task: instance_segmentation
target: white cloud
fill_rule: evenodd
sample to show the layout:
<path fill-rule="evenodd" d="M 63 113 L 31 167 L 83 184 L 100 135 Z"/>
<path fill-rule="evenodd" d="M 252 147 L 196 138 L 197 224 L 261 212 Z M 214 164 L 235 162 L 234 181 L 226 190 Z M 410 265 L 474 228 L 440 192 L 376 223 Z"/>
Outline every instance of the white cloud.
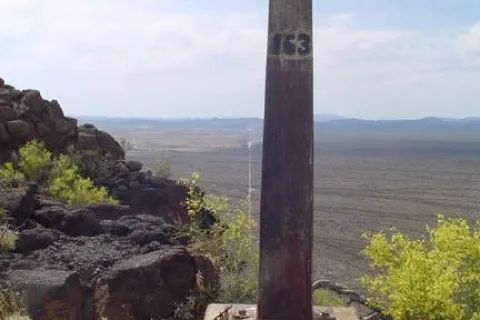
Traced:
<path fill-rule="evenodd" d="M 174 8 L 177 0 L 138 0 L 134 2 L 123 0 L 0 0 L 0 71 L 7 81 L 19 87 L 36 87 L 53 98 L 58 98 L 69 113 L 112 113 L 130 115 L 134 112 L 160 116 L 262 115 L 264 66 L 265 60 L 266 12 L 239 12 L 226 14 L 213 11 L 181 11 Z M 464 113 L 471 113 L 477 98 L 473 98 L 473 82 L 480 82 L 480 74 L 458 68 L 480 56 L 479 45 L 480 23 L 461 34 L 439 32 L 435 34 L 401 30 L 360 28 L 356 23 L 355 13 L 343 13 L 315 23 L 315 66 L 316 100 L 321 112 L 386 117 L 458 113 L 458 107 L 447 105 L 446 101 L 463 101 Z M 458 52 L 463 60 L 460 66 Z"/>
<path fill-rule="evenodd" d="M 475 60 L 480 63 L 480 22 L 478 22 L 457 37 L 456 42 L 457 51 L 467 59 Z"/>

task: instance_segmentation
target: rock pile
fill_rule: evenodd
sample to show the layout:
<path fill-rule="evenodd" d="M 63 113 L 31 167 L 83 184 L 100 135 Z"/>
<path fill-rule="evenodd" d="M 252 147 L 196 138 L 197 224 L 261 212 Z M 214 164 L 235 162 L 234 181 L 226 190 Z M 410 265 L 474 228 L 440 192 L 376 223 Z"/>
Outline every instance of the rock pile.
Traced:
<path fill-rule="evenodd" d="M 104 178 L 97 183 L 105 186 L 113 197 L 119 200 L 122 205 L 127 205 L 131 207 L 133 211 L 150 214 L 164 218 L 168 222 L 180 221 L 185 222 L 188 218 L 187 210 L 184 205 L 188 190 L 186 186 L 176 181 L 152 176 L 151 172 L 142 170 L 143 164 L 137 161 L 125 161 L 121 160 L 114 163 L 110 176 Z"/>
<path fill-rule="evenodd" d="M 9 159 L 10 155 L 29 140 L 36 139 L 44 141 L 48 149 L 55 154 L 67 152 L 69 146 L 73 145 L 79 150 L 93 152 L 97 154 L 108 153 L 112 160 L 125 159 L 125 153 L 118 142 L 109 134 L 90 125 L 84 125 L 77 128 L 78 123 L 76 119 L 65 116 L 61 107 L 57 100 L 45 100 L 39 91 L 31 89 L 19 90 L 10 85 L 6 84 L 4 80 L 0 77 L 0 161 Z"/>
<path fill-rule="evenodd" d="M 168 318 L 173 315 L 177 303 L 183 301 L 197 289 L 197 272 L 202 272 L 204 285 L 214 288 L 219 285 L 218 272 L 207 258 L 193 256 L 185 249 L 189 239 L 180 236 L 172 222 L 187 220 L 188 216 L 184 203 L 187 193 L 187 187 L 175 181 L 152 177 L 151 173 L 143 171 L 141 162 L 125 161 L 125 152 L 113 137 L 89 124 L 77 128 L 77 120 L 65 116 L 58 102 L 45 100 L 37 90 L 17 90 L 0 79 L 0 162 L 9 159 L 12 153 L 30 139 L 35 138 L 45 142 L 46 147 L 56 155 L 71 151 L 69 147 L 73 145 L 80 156 L 90 156 L 93 160 L 105 156 L 114 163 L 102 169 L 95 160 L 92 167 L 79 168 L 90 172 L 92 177 L 104 169 L 96 183 L 107 187 L 111 195 L 120 200 L 120 206 L 102 205 L 74 208 L 39 194 L 35 184 L 15 180 L 9 189 L 0 189 L 0 208 L 8 211 L 20 233 L 15 250 L 0 252 L 0 280 L 11 283 L 27 294 L 28 309 L 33 320 L 68 319 L 89 320 L 112 319 L 119 320 Z M 201 210 L 201 227 L 207 228 L 217 220 L 209 211 Z"/>
<path fill-rule="evenodd" d="M 204 281 L 215 287 L 218 283 L 218 273 L 208 260 L 191 256 L 185 246 L 187 239 L 178 236 L 175 227 L 160 217 L 147 214 L 135 214 L 129 206 L 98 205 L 84 208 L 71 208 L 36 193 L 36 185 L 18 182 L 17 188 L 1 193 L 0 207 L 9 209 L 20 232 L 15 251 L 0 254 L 0 269 L 3 279 L 14 283 L 16 287 L 27 292 L 29 312 L 34 319 L 99 319 L 104 316 L 110 319 L 162 319 L 172 315 L 178 302 L 184 301 L 196 288 L 197 271 L 202 272 Z"/>
<path fill-rule="evenodd" d="M 77 142 L 77 120 L 69 117 L 64 116 L 62 109 L 56 100 L 50 101 L 43 99 L 39 91 L 35 90 L 17 90 L 12 86 L 5 84 L 4 80 L 0 78 L 0 161 L 10 156 L 10 152 L 17 149 L 27 141 L 33 138 L 40 139 L 44 141 L 49 149 L 55 152 L 60 152 L 65 151 L 68 145 Z"/>

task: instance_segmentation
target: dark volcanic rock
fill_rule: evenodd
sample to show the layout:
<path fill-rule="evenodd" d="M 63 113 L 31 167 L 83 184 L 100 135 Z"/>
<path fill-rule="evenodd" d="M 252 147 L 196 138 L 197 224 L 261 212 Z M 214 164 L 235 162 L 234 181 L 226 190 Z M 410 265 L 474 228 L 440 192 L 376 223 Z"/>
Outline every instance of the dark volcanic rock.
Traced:
<path fill-rule="evenodd" d="M 78 237 L 74 238 L 65 236 L 61 236 L 59 240 L 45 249 L 36 251 L 26 256 L 25 259 L 37 260 L 46 268 L 50 268 L 66 270 L 72 270 L 70 269 L 85 271 L 92 279 L 99 276 L 112 265 L 118 261 L 123 259 L 127 259 L 137 254 L 141 254 L 141 247 L 130 242 L 130 241 L 105 234 L 92 237 Z"/>
<path fill-rule="evenodd" d="M 0 79 L 0 162 L 11 159 L 18 152 L 18 148 L 32 138 L 41 140 L 54 156 L 69 151 L 69 146 L 75 146 L 76 151 L 71 154 L 73 160 L 84 159 L 78 162 L 80 173 L 91 178 L 97 185 L 104 186 L 122 204 L 118 206 L 105 204 L 82 207 L 72 207 L 37 193 L 38 185 L 21 181 L 13 181 L 7 185 L 0 184 L 0 208 L 7 211 L 19 233 L 15 250 L 0 250 L 0 281 L 10 282 L 27 293 L 29 312 L 33 320 L 70 319 L 100 320 L 99 315 L 107 315 L 109 320 L 119 319 L 140 320 L 171 316 L 178 302 L 185 300 L 196 286 L 195 276 L 198 269 L 204 274 L 206 283 L 217 283 L 218 273 L 207 259 L 192 258 L 184 246 L 191 240 L 186 237 L 180 238 L 173 222 L 187 222 L 189 218 L 185 204 L 188 187 L 176 181 L 153 177 L 150 171 L 144 171 L 142 162 L 125 160 L 125 152 L 111 135 L 90 125 L 77 126 L 77 120 L 65 116 L 58 102 L 45 100 L 37 90 L 17 90 Z M 203 210 L 199 222 L 202 228 L 208 229 L 216 221 L 211 213 Z"/>
<path fill-rule="evenodd" d="M 135 243 L 141 245 L 146 245 L 154 241 L 155 241 L 161 244 L 173 244 L 177 242 L 172 240 L 175 236 L 178 230 L 171 225 L 165 223 L 165 221 L 161 218 L 149 215 L 141 214 L 142 215 L 128 216 L 124 216 L 115 221 L 111 220 L 105 220 L 101 222 L 104 231 L 119 236 L 123 236 Z"/>
<path fill-rule="evenodd" d="M 63 218 L 60 225 L 60 230 L 68 235 L 73 236 L 92 236 L 97 235 L 103 232 L 103 228 L 100 224 L 100 222 L 91 211 L 86 208 L 81 208 L 77 209 L 74 209 L 68 212 Z"/>
<path fill-rule="evenodd" d="M 19 237 L 16 243 L 15 252 L 26 253 L 45 248 L 52 244 L 60 239 L 60 232 L 51 229 L 47 229 L 42 227 L 35 228 L 29 229 L 24 230 L 19 233 Z"/>
<path fill-rule="evenodd" d="M 124 205 L 97 204 L 99 205 L 93 205 L 89 207 L 89 208 L 93 213 L 97 219 L 102 220 L 116 220 L 124 216 L 133 215 L 134 213 L 130 206 Z"/>
<path fill-rule="evenodd" d="M 33 216 L 36 221 L 45 227 L 55 229 L 61 231 L 70 236 L 90 236 L 97 235 L 103 232 L 103 229 L 94 212 L 87 208 L 70 208 L 56 201 L 45 201 L 45 199 L 37 199 L 39 208 L 35 210 Z"/>
<path fill-rule="evenodd" d="M 21 180 L 15 180 L 17 181 L 12 181 L 8 187 L 0 186 L 0 208 L 5 209 L 14 220 L 16 225 L 19 225 L 32 216 L 34 207 L 34 198 L 37 191 L 37 185 L 33 183 L 29 183 Z"/>
<path fill-rule="evenodd" d="M 120 160 L 125 158 L 125 152 L 120 145 L 111 135 L 104 131 L 98 129 L 93 125 L 89 124 L 85 124 L 78 128 L 78 140 L 76 146 L 77 150 L 89 151 L 90 152 L 95 152 L 99 154 L 109 154 L 112 160 Z"/>
<path fill-rule="evenodd" d="M 187 297 L 190 291 L 195 288 L 196 272 L 195 260 L 186 250 L 178 249 L 171 249 L 152 252 L 124 261 L 114 265 L 108 275 L 97 284 L 94 295 L 95 316 L 99 319 L 102 317 L 119 320 L 142 319 L 160 319 L 167 318 L 173 315 L 175 308 L 174 302 L 181 302 Z"/>
<path fill-rule="evenodd" d="M 78 274 L 59 270 L 14 270 L 9 273 L 9 278 L 15 289 L 26 292 L 26 299 L 28 302 L 28 312 L 33 319 L 62 319 L 81 320 L 85 319 L 83 314 L 84 306 L 84 302 L 87 294 L 86 290 L 81 284 L 80 279 Z"/>

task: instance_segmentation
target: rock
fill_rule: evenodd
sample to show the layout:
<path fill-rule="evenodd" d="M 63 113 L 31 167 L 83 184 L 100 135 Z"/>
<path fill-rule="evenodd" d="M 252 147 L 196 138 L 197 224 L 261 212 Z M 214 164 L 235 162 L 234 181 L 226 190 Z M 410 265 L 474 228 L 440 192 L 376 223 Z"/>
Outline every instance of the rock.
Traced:
<path fill-rule="evenodd" d="M 56 202 L 49 203 L 47 202 L 42 202 L 43 206 L 36 204 L 36 206 L 40 206 L 35 209 L 33 217 L 39 223 L 44 227 L 53 229 L 60 230 L 62 222 L 67 214 L 67 210 L 63 204 Z"/>
<path fill-rule="evenodd" d="M 12 182 L 12 188 L 4 188 L 0 194 L 0 208 L 5 209 L 10 215 L 14 220 L 15 224 L 18 225 L 22 224 L 22 223 L 33 215 L 34 203 L 34 198 L 37 191 L 38 186 L 33 183 L 29 183 L 19 180 Z"/>
<path fill-rule="evenodd" d="M 45 137 L 51 134 L 52 132 L 52 131 L 46 124 L 42 122 L 38 122 L 36 126 L 36 130 L 40 137 Z"/>
<path fill-rule="evenodd" d="M 60 236 L 59 232 L 51 229 L 46 229 L 42 227 L 39 228 L 29 229 L 21 231 L 16 242 L 15 252 L 26 253 L 45 248 L 59 240 Z"/>
<path fill-rule="evenodd" d="M 0 122 L 7 122 L 7 126 L 10 135 L 10 139 L 0 139 L 0 161 L 7 160 L 10 153 L 17 150 L 22 145 L 30 138 L 41 138 L 46 145 L 48 149 L 56 155 L 66 152 L 69 145 L 75 145 L 78 139 L 77 120 L 69 117 L 65 117 L 59 103 L 55 100 L 49 101 L 42 98 L 41 93 L 37 90 L 18 90 L 11 86 L 6 85 L 0 86 Z"/>
<path fill-rule="evenodd" d="M 0 77 L 0 88 L 4 86 L 5 84 L 5 83 L 4 79 Z"/>
<path fill-rule="evenodd" d="M 10 101 L 11 99 L 11 90 L 2 86 L 2 88 L 0 88 L 0 99 L 4 101 Z"/>
<path fill-rule="evenodd" d="M 60 230 L 66 234 L 72 236 L 90 236 L 97 235 L 103 232 L 103 229 L 99 221 L 92 212 L 87 209 L 79 208 L 67 212 L 61 221 Z"/>
<path fill-rule="evenodd" d="M 91 210 L 95 217 L 99 220 L 115 220 L 119 219 L 124 216 L 133 215 L 133 211 L 129 206 L 123 205 L 96 204 L 98 205 L 93 205 L 88 208 Z"/>
<path fill-rule="evenodd" d="M 176 309 L 176 303 L 183 301 L 195 287 L 195 277 L 196 271 L 195 260 L 183 249 L 169 249 L 152 252 L 144 255 L 140 255 L 114 265 L 108 275 L 96 285 L 94 293 L 94 307 L 96 319 L 106 318 L 119 320 L 142 319 L 161 319 L 171 317 Z"/>
<path fill-rule="evenodd" d="M 16 118 L 16 114 L 14 110 L 8 105 L 2 104 L 4 105 L 0 105 L 0 121 L 8 121 L 13 120 Z"/>
<path fill-rule="evenodd" d="M 110 160 L 123 160 L 125 157 L 125 152 L 117 141 L 109 134 L 103 131 L 99 130 L 92 125 L 88 126 L 83 125 L 78 128 L 78 141 L 76 146 L 78 150 L 83 150 L 96 151 L 100 155 L 106 154 L 110 155 Z"/>
<path fill-rule="evenodd" d="M 60 319 L 81 320 L 85 319 L 83 314 L 84 308 L 84 303 L 87 297 L 87 291 L 81 284 L 79 275 L 75 273 L 58 270 L 12 270 L 8 276 L 9 280 L 17 290 L 25 291 L 28 306 L 27 310 L 32 320 L 49 319 Z"/>
<path fill-rule="evenodd" d="M 83 236 L 90 236 L 97 235 L 103 232 L 103 229 L 95 214 L 88 208 L 69 208 L 62 204 L 57 202 L 46 202 L 42 199 L 35 200 L 44 204 L 42 207 L 39 202 L 40 207 L 34 211 L 33 215 L 35 220 L 45 227 L 61 231 L 66 234 L 74 237 Z"/>
<path fill-rule="evenodd" d="M 48 104 L 47 105 L 47 111 L 48 115 L 52 118 L 63 118 L 64 116 L 63 110 L 57 100 L 53 100 Z"/>
<path fill-rule="evenodd" d="M 107 233 L 117 236 L 124 237 L 132 233 L 132 230 L 126 223 L 117 221 L 109 220 L 102 220 L 100 223 L 104 232 Z"/>
<path fill-rule="evenodd" d="M 7 142 L 11 139 L 11 135 L 9 133 L 4 123 L 0 123 L 0 143 L 3 142 Z"/>
<path fill-rule="evenodd" d="M 162 244 L 171 244 L 171 243 L 167 235 L 161 230 L 155 229 L 157 230 L 135 230 L 130 233 L 127 237 L 127 239 L 131 240 L 131 241 L 140 245 L 147 245 L 154 241 L 159 243 Z"/>
<path fill-rule="evenodd" d="M 169 225 L 161 218 L 149 215 L 142 214 L 140 215 L 123 216 L 116 221 L 106 220 L 101 223 L 104 231 L 119 236 L 124 236 L 131 241 L 142 246 L 147 245 L 154 241 L 155 241 L 163 245 L 167 245 L 172 244 L 172 240 L 178 231 L 174 227 Z"/>
<path fill-rule="evenodd" d="M 137 172 L 142 170 L 143 166 L 143 164 L 141 162 L 137 161 L 128 161 L 127 160 L 126 165 L 129 169 L 130 172 Z"/>
<path fill-rule="evenodd" d="M 35 90 L 26 90 L 24 94 L 22 100 L 21 98 L 21 103 L 25 105 L 30 111 L 38 115 L 40 115 L 43 110 L 43 100 L 39 91 Z"/>
<path fill-rule="evenodd" d="M 122 177 L 128 177 L 130 172 L 129 168 L 128 167 L 124 161 L 116 161 L 114 165 L 115 173 Z"/>
<path fill-rule="evenodd" d="M 29 136 L 32 132 L 30 126 L 28 122 L 21 120 L 12 120 L 7 122 L 7 127 L 12 136 L 16 138 L 25 138 Z"/>
<path fill-rule="evenodd" d="M 63 118 L 56 119 L 55 124 L 55 128 L 58 133 L 63 134 L 67 134 L 71 132 L 74 132 L 77 126 L 77 120 L 72 118 L 65 117 Z"/>

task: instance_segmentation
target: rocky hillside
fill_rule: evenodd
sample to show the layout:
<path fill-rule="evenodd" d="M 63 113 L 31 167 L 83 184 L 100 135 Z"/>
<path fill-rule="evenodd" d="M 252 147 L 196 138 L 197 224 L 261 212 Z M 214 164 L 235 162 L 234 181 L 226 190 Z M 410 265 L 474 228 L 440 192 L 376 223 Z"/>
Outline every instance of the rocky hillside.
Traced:
<path fill-rule="evenodd" d="M 20 232 L 15 250 L 0 255 L 0 269 L 3 280 L 7 280 L 17 288 L 27 292 L 28 308 L 32 319 L 99 319 L 104 316 L 110 319 L 166 319 L 174 313 L 177 303 L 183 301 L 196 290 L 196 274 L 200 271 L 206 284 L 218 285 L 218 274 L 211 263 L 202 257 L 192 256 L 186 249 L 186 240 L 178 237 L 175 227 L 158 216 L 136 213 L 128 206 L 97 205 L 86 208 L 71 208 L 36 193 L 34 184 L 18 184 L 17 189 L 2 193 L 0 205 L 7 208 L 15 220 Z"/>
<path fill-rule="evenodd" d="M 0 159 L 6 160 L 12 152 L 27 141 L 34 138 L 44 141 L 47 147 L 56 154 L 67 151 L 69 145 L 75 145 L 77 149 L 103 152 L 107 152 L 111 155 L 113 160 L 124 159 L 125 154 L 120 145 L 107 133 L 87 125 L 78 127 L 76 119 L 65 116 L 59 102 L 55 100 L 45 100 L 39 91 L 30 89 L 24 90 L 19 90 L 8 84 L 0 76 Z"/>
<path fill-rule="evenodd" d="M 70 207 L 41 193 L 35 183 L 15 179 L 9 188 L 0 187 L 0 209 L 6 210 L 19 234 L 15 249 L 0 252 L 0 281 L 26 293 L 28 311 L 32 319 L 48 320 L 53 319 L 93 320 L 108 319 L 122 320 L 165 319 L 172 317 L 179 304 L 197 292 L 199 271 L 205 284 L 214 287 L 218 285 L 218 272 L 206 258 L 191 255 L 186 247 L 188 239 L 180 236 L 172 221 L 185 221 L 187 214 L 183 204 L 187 190 L 185 186 L 174 181 L 152 177 L 151 173 L 142 171 L 142 163 L 124 160 L 125 154 L 121 147 L 109 134 L 90 125 L 77 127 L 77 120 L 65 116 L 58 102 L 45 100 L 37 90 L 18 90 L 0 80 L 0 148 L 1 160 L 9 159 L 26 141 L 34 138 L 44 141 L 48 149 L 56 154 L 67 152 L 71 146 L 92 157 L 106 156 L 110 159 L 108 171 L 95 181 L 108 188 L 110 194 L 120 201 L 120 205 L 101 204 L 84 207 Z M 212 218 L 204 211 L 204 217 Z"/>

